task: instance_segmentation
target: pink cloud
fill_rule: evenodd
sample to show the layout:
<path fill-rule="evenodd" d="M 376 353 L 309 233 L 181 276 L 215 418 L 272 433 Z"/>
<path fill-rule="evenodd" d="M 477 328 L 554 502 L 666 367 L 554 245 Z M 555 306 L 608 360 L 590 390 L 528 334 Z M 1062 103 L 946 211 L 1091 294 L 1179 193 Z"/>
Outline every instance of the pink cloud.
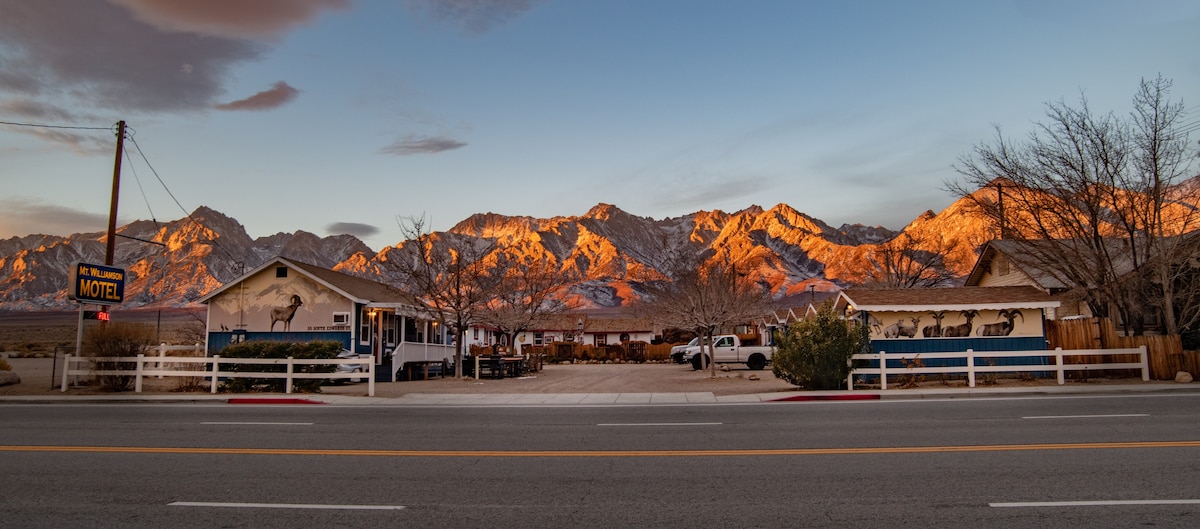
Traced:
<path fill-rule="evenodd" d="M 297 97 L 300 91 L 283 81 L 278 81 L 270 89 L 262 91 L 243 99 L 226 103 L 215 105 L 215 109 L 228 111 L 249 110 L 268 110 L 284 105 Z"/>
<path fill-rule="evenodd" d="M 136 18 L 164 31 L 197 33 L 232 38 L 252 38 L 277 37 L 297 27 L 310 24 L 325 11 L 346 10 L 350 8 L 351 0 L 119 0 L 110 0 L 131 10 Z"/>

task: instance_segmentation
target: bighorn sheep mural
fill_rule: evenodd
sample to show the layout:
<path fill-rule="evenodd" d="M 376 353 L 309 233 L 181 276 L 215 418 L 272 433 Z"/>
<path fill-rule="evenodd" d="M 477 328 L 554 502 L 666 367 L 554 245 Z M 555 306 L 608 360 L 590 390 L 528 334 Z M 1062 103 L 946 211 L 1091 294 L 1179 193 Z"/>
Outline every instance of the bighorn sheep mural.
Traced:
<path fill-rule="evenodd" d="M 936 321 L 934 325 L 927 326 L 922 329 L 923 337 L 938 337 L 942 336 L 942 327 L 941 323 L 945 315 L 945 311 L 936 311 L 931 313 L 931 317 Z"/>
<path fill-rule="evenodd" d="M 1024 322 L 1023 314 L 1019 310 L 1015 309 L 1009 310 L 1005 309 L 999 311 L 998 318 L 1005 318 L 1006 321 L 984 325 L 977 329 L 978 336 L 1007 336 L 1012 333 L 1015 327 L 1015 318 L 1019 315 Z"/>
<path fill-rule="evenodd" d="M 966 321 L 962 324 L 945 327 L 942 330 L 942 337 L 969 337 L 971 334 L 973 318 L 978 315 L 978 310 L 966 310 L 961 313 Z"/>
<path fill-rule="evenodd" d="M 271 309 L 271 332 L 273 332 L 276 322 L 283 322 L 285 332 L 290 331 L 290 324 L 298 308 L 303 304 L 299 295 L 292 295 L 290 305 L 281 307 L 275 307 Z"/>
<path fill-rule="evenodd" d="M 911 338 L 917 335 L 920 317 L 910 318 L 912 325 L 905 325 L 903 317 L 894 324 L 888 326 L 884 331 L 885 338 L 891 338 L 906 337 Z"/>

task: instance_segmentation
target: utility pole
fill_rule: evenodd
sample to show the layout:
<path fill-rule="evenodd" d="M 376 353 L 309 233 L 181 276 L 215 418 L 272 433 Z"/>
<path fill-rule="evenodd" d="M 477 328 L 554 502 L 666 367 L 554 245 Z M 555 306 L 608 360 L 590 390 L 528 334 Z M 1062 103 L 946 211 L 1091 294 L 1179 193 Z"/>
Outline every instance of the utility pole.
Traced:
<path fill-rule="evenodd" d="M 119 187 L 123 148 L 123 143 L 126 127 L 126 122 L 122 120 L 117 123 L 117 138 L 112 187 L 110 210 L 106 242 L 105 265 L 109 266 L 113 265 L 114 260 Z"/>

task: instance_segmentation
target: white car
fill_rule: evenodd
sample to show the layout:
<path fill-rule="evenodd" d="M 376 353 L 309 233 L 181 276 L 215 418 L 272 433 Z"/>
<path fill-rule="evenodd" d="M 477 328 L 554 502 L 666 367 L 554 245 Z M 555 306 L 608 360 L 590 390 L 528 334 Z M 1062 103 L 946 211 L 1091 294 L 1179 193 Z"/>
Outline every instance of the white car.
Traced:
<path fill-rule="evenodd" d="M 675 363 L 687 363 L 684 357 L 689 347 L 697 346 L 699 343 L 699 337 L 693 339 L 685 345 L 677 345 L 672 347 L 670 351 L 670 358 Z"/>

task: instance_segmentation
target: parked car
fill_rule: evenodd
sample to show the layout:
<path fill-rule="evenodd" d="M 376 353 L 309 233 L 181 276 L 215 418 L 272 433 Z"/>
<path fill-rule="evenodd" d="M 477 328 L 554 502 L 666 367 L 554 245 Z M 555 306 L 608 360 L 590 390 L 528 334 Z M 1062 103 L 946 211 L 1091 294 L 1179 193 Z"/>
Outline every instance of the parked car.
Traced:
<path fill-rule="evenodd" d="M 670 357 L 673 362 L 681 364 L 686 362 L 684 357 L 689 347 L 697 346 L 699 343 L 699 337 L 693 339 L 685 345 L 679 345 L 673 346 L 670 350 Z"/>
<path fill-rule="evenodd" d="M 356 364 L 347 363 L 345 364 L 336 364 L 336 373 L 368 373 L 369 367 L 366 363 Z M 365 356 L 369 359 L 371 355 L 360 355 L 348 349 L 343 349 L 337 357 L 338 359 L 359 358 Z M 341 378 L 331 380 L 335 383 L 344 383 L 348 381 L 355 383 L 365 381 L 365 377 L 361 379 L 357 378 Z"/>

